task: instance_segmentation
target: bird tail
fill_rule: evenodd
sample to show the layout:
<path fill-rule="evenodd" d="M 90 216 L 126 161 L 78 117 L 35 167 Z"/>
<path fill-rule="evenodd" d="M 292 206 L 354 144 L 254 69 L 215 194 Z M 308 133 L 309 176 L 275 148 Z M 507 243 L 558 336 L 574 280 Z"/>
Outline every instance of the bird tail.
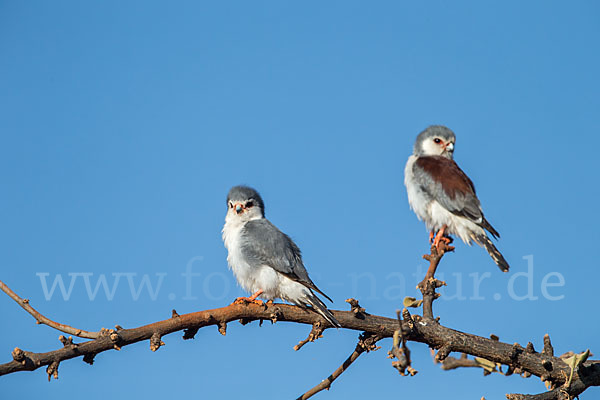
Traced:
<path fill-rule="evenodd" d="M 325 304 L 313 293 L 309 290 L 305 297 L 305 301 L 310 305 L 311 305 L 313 309 L 321 315 L 333 326 L 337 328 L 341 328 L 341 325 L 333 315 L 327 308 Z"/>
<path fill-rule="evenodd" d="M 477 236 L 477 242 L 481 244 L 486 250 L 492 258 L 498 267 L 504 272 L 508 272 L 509 268 L 509 265 L 503 256 L 495 246 L 491 240 L 487 235 L 484 234 Z"/>

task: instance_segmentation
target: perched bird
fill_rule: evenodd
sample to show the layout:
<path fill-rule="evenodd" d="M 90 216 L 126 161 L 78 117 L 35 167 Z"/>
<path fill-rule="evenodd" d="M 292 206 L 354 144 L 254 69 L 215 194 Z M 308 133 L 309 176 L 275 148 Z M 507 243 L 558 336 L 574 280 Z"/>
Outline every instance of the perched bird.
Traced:
<path fill-rule="evenodd" d="M 420 220 L 424 220 L 436 247 L 442 241 L 449 242 L 447 235 L 456 235 L 469 245 L 473 241 L 485 248 L 499 268 L 506 273 L 509 269 L 509 265 L 487 235 L 486 230 L 495 238 L 499 238 L 499 234 L 485 218 L 472 181 L 458 166 L 453 159 L 455 136 L 451 130 L 443 126 L 430 126 L 417 136 L 412 155 L 408 159 L 405 169 L 405 184 L 407 189 L 409 204 Z"/>
<path fill-rule="evenodd" d="M 227 199 L 228 208 L 222 233 L 224 243 L 228 251 L 228 263 L 240 285 L 246 290 L 254 294 L 250 298 L 238 298 L 237 301 L 254 302 L 259 297 L 269 300 L 279 298 L 304 307 L 309 305 L 335 327 L 342 327 L 323 302 L 312 291 L 316 291 L 331 301 L 311 280 L 303 264 L 300 250 L 290 237 L 283 233 L 265 217 L 263 200 L 257 191 L 247 186 L 234 186 L 229 192 Z"/>

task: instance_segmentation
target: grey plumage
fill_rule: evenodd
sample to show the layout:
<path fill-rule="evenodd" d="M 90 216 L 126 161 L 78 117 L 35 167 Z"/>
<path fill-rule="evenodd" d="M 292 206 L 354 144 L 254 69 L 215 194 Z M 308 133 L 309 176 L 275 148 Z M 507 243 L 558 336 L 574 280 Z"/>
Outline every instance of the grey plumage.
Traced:
<path fill-rule="evenodd" d="M 300 250 L 290 237 L 282 232 L 267 219 L 258 219 L 247 222 L 241 232 L 242 237 L 241 246 L 242 254 L 250 261 L 259 265 L 268 265 L 283 275 L 316 291 L 325 297 L 331 302 L 334 302 L 316 286 L 310 278 L 303 264 Z"/>
<path fill-rule="evenodd" d="M 233 200 L 251 200 L 255 201 L 262 212 L 263 218 L 265 214 L 265 207 L 264 202 L 260 194 L 254 189 L 248 186 L 239 185 L 231 188 L 227 196 L 227 203 Z"/>
<path fill-rule="evenodd" d="M 311 280 L 303 263 L 300 250 L 290 237 L 283 233 L 264 216 L 264 203 L 258 191 L 246 186 L 236 186 L 231 189 L 227 198 L 228 211 L 222 237 L 228 250 L 228 263 L 241 286 L 267 300 L 281 298 L 303 307 L 310 306 L 327 320 L 332 326 L 341 327 L 339 323 L 321 300 L 314 294 L 313 289 L 331 301 Z"/>
<path fill-rule="evenodd" d="M 486 234 L 486 230 L 495 238 L 499 237 L 498 233 L 485 218 L 481 205 L 472 182 L 453 160 L 454 145 L 456 138 L 453 132 L 446 127 L 437 125 L 429 127 L 418 135 L 414 145 L 413 154 L 408 159 L 405 170 L 405 182 L 411 207 L 420 219 L 424 220 L 428 229 L 434 232 L 442 230 L 447 234 L 459 236 L 465 243 L 469 244 L 473 241 L 484 247 L 501 270 L 508 271 L 509 265 Z"/>
<path fill-rule="evenodd" d="M 455 143 L 456 137 L 453 131 L 446 127 L 441 125 L 433 125 L 422 131 L 417 137 L 413 149 L 413 155 L 419 156 L 426 155 L 425 150 L 422 145 L 426 140 L 431 138 L 438 137 L 442 139 L 447 142 Z"/>

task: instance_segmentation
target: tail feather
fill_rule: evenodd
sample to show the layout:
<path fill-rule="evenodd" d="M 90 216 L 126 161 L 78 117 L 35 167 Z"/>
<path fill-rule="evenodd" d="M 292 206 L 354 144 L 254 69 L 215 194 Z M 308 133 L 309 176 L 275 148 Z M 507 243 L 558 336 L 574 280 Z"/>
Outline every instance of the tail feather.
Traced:
<path fill-rule="evenodd" d="M 483 216 L 480 226 L 488 231 L 495 239 L 499 239 L 500 238 L 500 234 L 495 230 L 487 220 Z"/>
<path fill-rule="evenodd" d="M 333 315 L 327 308 L 325 304 L 313 293 L 309 291 L 306 296 L 305 299 L 308 304 L 312 306 L 313 309 L 321 315 L 333 326 L 337 328 L 341 328 L 341 325 Z"/>
<path fill-rule="evenodd" d="M 507 272 L 509 269 L 509 265 L 503 256 L 495 246 L 487 235 L 481 235 L 477 237 L 477 241 L 483 246 L 492 258 L 496 264 L 503 272 Z"/>

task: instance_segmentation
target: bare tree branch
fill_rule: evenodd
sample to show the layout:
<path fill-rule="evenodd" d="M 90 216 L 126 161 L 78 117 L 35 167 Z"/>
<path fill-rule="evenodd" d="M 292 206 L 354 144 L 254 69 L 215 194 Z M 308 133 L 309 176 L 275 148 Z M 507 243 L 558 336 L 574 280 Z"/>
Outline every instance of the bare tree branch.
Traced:
<path fill-rule="evenodd" d="M 434 291 L 445 283 L 435 279 L 435 273 L 443 254 L 454 249 L 442 241 L 439 247 L 431 246 L 431 254 L 424 256 L 430 263 L 427 274 L 418 287 L 423 295 L 423 316 L 410 314 L 406 308 L 402 312 L 402 318 L 393 319 L 369 314 L 353 299 L 345 300 L 351 305 L 351 311 L 330 310 L 344 329 L 362 331 L 361 340 L 347 360 L 325 380 L 299 398 L 306 399 L 331 385 L 363 352 L 374 348 L 376 342 L 384 338 L 394 337 L 394 344 L 390 354 L 399 360 L 392 363 L 401 373 L 407 370 L 409 376 L 417 372 L 411 366 L 407 341 L 424 343 L 437 352 L 435 359 L 445 364 L 445 369 L 475 366 L 474 361 L 485 370 L 506 365 L 506 376 L 517 373 L 524 377 L 536 375 L 553 390 L 537 395 L 508 394 L 508 400 L 571 400 L 591 386 L 600 386 L 600 361 L 587 361 L 589 352 L 565 358 L 556 357 L 548 335 L 544 336 L 542 352 L 536 352 L 531 342 L 524 348 L 517 343 L 511 344 L 501 342 L 494 336 L 490 339 L 458 331 L 443 326 L 433 317 L 432 302 L 440 296 Z M 43 316 L 0 281 L 0 288 L 38 321 L 66 333 L 95 339 L 74 344 L 71 337 L 60 336 L 63 348 L 45 353 L 34 353 L 15 348 L 12 353 L 13 360 L 0 366 L 0 376 L 19 371 L 32 371 L 47 365 L 48 379 L 57 378 L 60 362 L 78 357 L 92 365 L 97 354 L 149 339 L 150 350 L 155 351 L 164 345 L 163 336 L 178 331 L 184 331 L 183 339 L 192 339 L 200 328 L 213 325 L 225 336 L 228 322 L 238 320 L 243 324 L 264 320 L 293 322 L 312 326 L 309 336 L 294 348 L 298 349 L 322 336 L 323 332 L 333 327 L 312 309 L 283 304 L 268 303 L 259 305 L 254 303 L 234 304 L 221 308 L 180 315 L 173 309 L 171 318 L 136 328 L 127 329 L 117 326 L 113 329 L 89 332 L 54 322 Z M 452 351 L 476 356 L 475 360 L 447 358 Z"/>
<path fill-rule="evenodd" d="M 362 353 L 377 350 L 376 343 L 381 337 L 371 334 L 365 333 L 360 335 L 358 344 L 357 344 L 355 349 L 339 368 L 337 368 L 330 376 L 314 387 L 296 399 L 299 400 L 304 400 L 308 399 L 321 391 L 327 389 L 328 391 L 331 385 L 341 374 L 347 370 L 350 366 Z"/>
<path fill-rule="evenodd" d="M 319 322 L 326 328 L 332 327 L 321 316 L 312 310 L 285 304 L 274 304 L 261 306 L 256 304 L 233 304 L 226 307 L 180 315 L 176 314 L 168 319 L 133 329 L 105 330 L 97 339 L 78 343 L 67 343 L 63 348 L 45 353 L 36 353 L 15 349 L 13 353 L 13 361 L 0 365 L 0 375 L 21 371 L 34 370 L 43 366 L 49 366 L 47 372 L 54 376 L 60 362 L 77 357 L 83 357 L 85 362 L 92 363 L 94 356 L 105 351 L 148 340 L 156 346 L 158 340 L 167 334 L 183 330 L 188 338 L 193 337 L 192 333 L 202 327 L 216 325 L 222 333 L 228 322 L 239 320 L 246 323 L 257 320 L 267 320 L 275 318 L 279 321 L 286 321 L 312 325 Z M 406 340 L 424 343 L 435 349 L 466 353 L 519 369 L 550 381 L 557 387 L 566 383 L 571 372 L 570 367 L 560 358 L 541 353 L 529 353 L 517 344 L 513 345 L 457 331 L 443 326 L 432 320 L 413 315 L 410 322 L 404 320 L 400 323 Z M 343 328 L 361 331 L 381 337 L 392 337 L 398 328 L 399 320 L 366 314 L 358 316 L 354 311 L 332 311 Z M 579 394 L 588 387 L 600 385 L 600 369 L 597 363 L 587 361 L 574 376 L 569 388 L 569 393 L 573 396 Z"/>
<path fill-rule="evenodd" d="M 423 317 L 433 319 L 434 317 L 432 306 L 434 300 L 441 296 L 434 290 L 447 284 L 445 282 L 435 279 L 435 273 L 440 262 L 445 253 L 448 252 L 454 251 L 454 247 L 448 245 L 443 240 L 438 246 L 432 245 L 430 249 L 431 253 L 427 255 L 423 255 L 424 259 L 430 262 L 426 275 L 422 281 L 417 286 L 423 296 Z"/>
<path fill-rule="evenodd" d="M 41 314 L 30 305 L 28 299 L 23 299 L 15 293 L 5 284 L 0 279 L 0 289 L 6 293 L 10 297 L 26 311 L 33 316 L 38 324 L 44 324 L 62 332 L 78 337 L 92 339 L 98 338 L 101 332 L 91 332 L 79 329 L 66 325 L 55 322 L 46 317 Z"/>

